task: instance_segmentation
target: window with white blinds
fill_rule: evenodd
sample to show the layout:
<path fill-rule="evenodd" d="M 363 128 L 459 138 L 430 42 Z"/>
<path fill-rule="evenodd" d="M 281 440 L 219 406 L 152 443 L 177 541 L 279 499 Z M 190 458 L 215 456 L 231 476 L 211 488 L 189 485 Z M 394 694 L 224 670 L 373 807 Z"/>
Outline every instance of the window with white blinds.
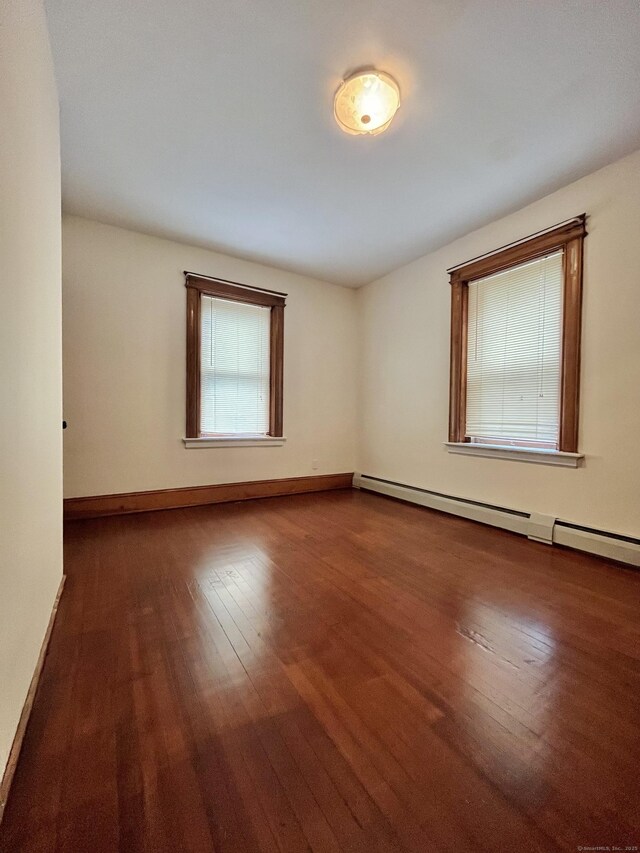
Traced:
<path fill-rule="evenodd" d="M 466 437 L 473 442 L 556 448 L 559 434 L 562 331 L 563 250 L 468 283 L 466 419 Z"/>
<path fill-rule="evenodd" d="M 211 297 L 203 294 L 201 300 L 200 407 L 200 431 L 202 436 L 223 435 L 266 435 L 269 430 L 270 356 L 270 308 L 261 306 Z"/>

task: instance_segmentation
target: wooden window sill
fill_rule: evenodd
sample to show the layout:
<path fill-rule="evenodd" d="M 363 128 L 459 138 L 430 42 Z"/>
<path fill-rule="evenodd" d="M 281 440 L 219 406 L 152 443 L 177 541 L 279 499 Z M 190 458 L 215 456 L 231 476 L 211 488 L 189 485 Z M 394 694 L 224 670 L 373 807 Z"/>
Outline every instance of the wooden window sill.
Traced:
<path fill-rule="evenodd" d="M 531 448 L 502 445 L 476 444 L 469 442 L 445 442 L 448 452 L 457 454 L 493 458 L 574 468 L 578 467 L 580 460 L 584 458 L 583 454 L 567 452 L 543 448 Z"/>
<path fill-rule="evenodd" d="M 196 438 L 182 438 L 186 449 L 221 447 L 274 447 L 283 446 L 286 441 L 285 437 L 264 436 L 262 435 L 250 436 L 245 435 L 241 436 L 212 436 Z"/>

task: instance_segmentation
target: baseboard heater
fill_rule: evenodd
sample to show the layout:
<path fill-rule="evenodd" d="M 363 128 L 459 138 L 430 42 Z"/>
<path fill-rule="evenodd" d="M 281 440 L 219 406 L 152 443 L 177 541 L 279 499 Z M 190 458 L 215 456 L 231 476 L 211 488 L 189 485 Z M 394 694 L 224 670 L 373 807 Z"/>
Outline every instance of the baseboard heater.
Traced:
<path fill-rule="evenodd" d="M 355 473 L 353 480 L 354 488 L 375 492 L 429 508 L 505 529 L 537 541 L 549 544 L 558 544 L 635 566 L 640 566 L 640 539 L 583 526 L 538 513 L 531 513 L 452 496 L 364 474 Z"/>

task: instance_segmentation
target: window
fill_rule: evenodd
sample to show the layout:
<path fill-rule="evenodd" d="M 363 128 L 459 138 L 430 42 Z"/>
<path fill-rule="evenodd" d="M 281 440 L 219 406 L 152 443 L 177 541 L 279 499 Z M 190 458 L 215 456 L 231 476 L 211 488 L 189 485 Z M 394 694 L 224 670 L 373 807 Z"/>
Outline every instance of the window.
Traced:
<path fill-rule="evenodd" d="M 562 252 L 555 253 L 469 283 L 468 295 L 466 436 L 471 442 L 557 447 L 559 432 L 560 363 L 562 280 Z"/>
<path fill-rule="evenodd" d="M 269 360 L 270 309 L 266 307 L 229 301 L 202 294 L 201 299 L 200 397 L 201 403 L 200 436 L 231 434 L 268 434 L 269 428 Z"/>
<path fill-rule="evenodd" d="M 285 295 L 187 273 L 187 439 L 256 439 L 282 436 L 283 326 Z"/>
<path fill-rule="evenodd" d="M 582 288 L 582 243 L 586 232 L 584 215 L 554 228 L 451 270 L 452 314 L 449 443 L 533 449 L 577 454 L 581 292 Z"/>

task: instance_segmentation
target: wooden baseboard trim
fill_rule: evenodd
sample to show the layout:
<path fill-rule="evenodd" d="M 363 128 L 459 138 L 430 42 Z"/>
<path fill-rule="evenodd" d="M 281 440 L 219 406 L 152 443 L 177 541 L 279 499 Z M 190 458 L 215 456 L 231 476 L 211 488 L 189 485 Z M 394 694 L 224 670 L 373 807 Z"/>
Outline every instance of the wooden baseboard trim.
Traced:
<path fill-rule="evenodd" d="M 73 520 L 187 507 L 313 492 L 352 488 L 353 473 L 332 474 L 180 488 L 64 499 L 64 516 L 66 520 Z"/>
<path fill-rule="evenodd" d="M 20 753 L 45 660 L 66 577 L 62 575 L 38 658 L 18 724 L 5 769 L 0 784 L 0 822 L 1 824 Z"/>

